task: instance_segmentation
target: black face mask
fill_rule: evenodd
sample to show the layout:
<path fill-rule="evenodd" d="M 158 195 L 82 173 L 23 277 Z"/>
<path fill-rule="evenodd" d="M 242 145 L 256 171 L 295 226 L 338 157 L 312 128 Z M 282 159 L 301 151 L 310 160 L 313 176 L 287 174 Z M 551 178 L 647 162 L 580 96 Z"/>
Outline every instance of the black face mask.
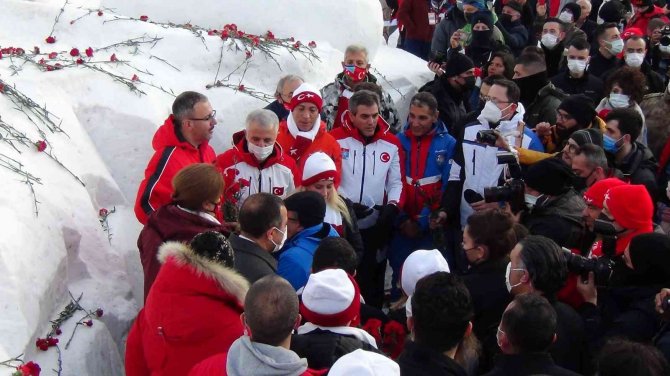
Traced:
<path fill-rule="evenodd" d="M 521 93 L 520 97 L 522 102 L 526 107 L 532 103 L 535 99 L 540 89 L 547 85 L 548 81 L 547 74 L 545 70 L 536 74 L 521 78 L 513 79 L 519 88 Z"/>
<path fill-rule="evenodd" d="M 504 14 L 503 12 L 500 17 L 501 23 L 504 25 L 514 25 L 518 23 L 518 21 L 512 21 L 512 16 L 508 14 Z"/>
<path fill-rule="evenodd" d="M 493 30 L 478 31 L 474 30 L 472 32 L 472 37 L 471 46 L 478 47 L 488 47 L 490 44 Z"/>
<path fill-rule="evenodd" d="M 471 90 L 475 87 L 476 79 L 474 76 L 471 76 L 464 78 L 465 83 L 463 86 L 463 91 L 467 91 Z"/>

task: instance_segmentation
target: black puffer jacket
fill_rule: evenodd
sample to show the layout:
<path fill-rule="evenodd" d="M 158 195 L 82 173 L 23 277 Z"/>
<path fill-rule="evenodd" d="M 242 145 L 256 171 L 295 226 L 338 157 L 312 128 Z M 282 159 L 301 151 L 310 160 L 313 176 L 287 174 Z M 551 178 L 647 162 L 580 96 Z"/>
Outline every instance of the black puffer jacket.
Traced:
<path fill-rule="evenodd" d="M 603 96 L 604 85 L 602 80 L 596 76 L 585 73 L 582 77 L 578 78 L 571 77 L 570 72 L 566 70 L 554 76 L 550 79 L 554 86 L 568 95 L 583 94 L 591 98 L 595 106 L 602 100 Z"/>
<path fill-rule="evenodd" d="M 646 187 L 655 205 L 659 195 L 659 191 L 655 173 L 657 169 L 657 163 L 653 155 L 649 149 L 640 143 L 635 142 L 631 151 L 622 161 L 615 163 L 615 167 L 621 171 L 624 176 L 623 180 L 635 184 L 642 184 Z"/>
<path fill-rule="evenodd" d="M 545 122 L 552 124 L 556 124 L 556 111 L 561 102 L 567 96 L 561 90 L 556 88 L 550 81 L 548 84 L 539 90 L 536 98 L 525 110 L 524 120 L 529 127 L 534 128 L 538 123 Z"/>
<path fill-rule="evenodd" d="M 366 342 L 364 342 L 352 336 L 343 335 L 319 329 L 317 329 L 309 333 L 292 336 L 291 345 L 291 350 L 295 352 L 302 358 L 306 358 L 308 362 L 308 367 L 312 369 L 329 369 L 340 357 L 361 348 L 366 351 L 379 352 L 378 350 Z"/>

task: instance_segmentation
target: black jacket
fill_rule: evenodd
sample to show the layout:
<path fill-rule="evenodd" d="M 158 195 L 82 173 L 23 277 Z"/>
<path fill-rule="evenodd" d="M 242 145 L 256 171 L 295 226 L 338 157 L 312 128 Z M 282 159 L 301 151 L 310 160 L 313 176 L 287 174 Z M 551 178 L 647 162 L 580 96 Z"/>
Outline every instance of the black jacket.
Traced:
<path fill-rule="evenodd" d="M 596 22 L 587 18 L 580 28 L 585 33 L 587 37 L 587 41 L 592 45 L 597 44 L 597 42 L 595 39 L 596 35 L 595 34 L 596 29 L 598 25 Z"/>
<path fill-rule="evenodd" d="M 355 250 L 359 264 L 361 262 L 364 250 L 363 242 L 357 222 L 355 212 L 353 208 L 353 202 L 347 198 L 341 196 L 345 203 L 347 207 L 351 221 L 351 222 L 343 220 L 344 237 L 353 248 Z"/>
<path fill-rule="evenodd" d="M 549 348 L 549 352 L 557 365 L 571 371 L 583 374 L 587 374 L 590 361 L 587 348 L 587 341 L 583 319 L 573 308 L 561 302 L 555 301 L 552 304 L 557 315 L 557 338 L 555 343 Z"/>
<path fill-rule="evenodd" d="M 549 49 L 542 45 L 541 46 L 542 50 L 544 51 L 547 70 L 547 76 L 552 77 L 559 72 L 559 67 L 563 66 L 564 54 L 564 42 L 559 42 L 553 49 Z"/>
<path fill-rule="evenodd" d="M 542 122 L 547 122 L 551 124 L 556 124 L 556 110 L 566 96 L 561 90 L 556 88 L 551 82 L 548 82 L 546 86 L 542 87 L 538 92 L 533 102 L 528 105 L 525 110 L 524 119 L 528 127 L 533 128 L 538 124 Z"/>
<path fill-rule="evenodd" d="M 554 76 L 550 79 L 554 86 L 560 89 L 567 95 L 584 94 L 593 100 L 594 106 L 598 104 L 603 97 L 604 86 L 603 81 L 599 78 L 586 72 L 581 78 L 575 78 L 571 77 L 570 72 L 566 70 Z"/>
<path fill-rule="evenodd" d="M 234 268 L 252 284 L 257 280 L 267 275 L 275 274 L 277 270 L 277 262 L 270 253 L 260 247 L 255 243 L 242 238 L 236 234 L 230 234 L 229 241 L 235 253 Z"/>
<path fill-rule="evenodd" d="M 484 376 L 522 376 L 539 375 L 562 376 L 578 376 L 578 374 L 560 367 L 556 365 L 549 354 L 545 352 L 537 353 L 511 355 L 500 355 L 496 360 L 496 367 Z"/>
<path fill-rule="evenodd" d="M 361 348 L 366 351 L 379 352 L 378 350 L 366 342 L 364 342 L 352 336 L 343 335 L 320 329 L 317 329 L 309 333 L 292 336 L 290 349 L 296 353 L 302 358 L 306 358 L 308 362 L 308 367 L 312 369 L 329 369 L 340 357 Z"/>
<path fill-rule="evenodd" d="M 418 90 L 421 92 L 429 92 L 434 95 L 438 103 L 439 117 L 446 125 L 457 123 L 470 111 L 468 97 L 469 99 L 469 92 L 464 93 L 460 93 L 453 89 L 449 83 L 445 74 L 439 77 L 436 76 L 434 80 L 426 84 Z"/>
<path fill-rule="evenodd" d="M 659 190 L 655 174 L 657 169 L 657 164 L 655 159 L 650 150 L 642 144 L 635 142 L 631 151 L 621 162 L 615 163 L 615 167 L 621 171 L 624 176 L 623 180 L 635 184 L 642 184 L 646 187 L 655 205 L 659 195 Z"/>
<path fill-rule="evenodd" d="M 400 367 L 401 376 L 465 376 L 467 375 L 464 369 L 452 359 L 439 352 L 427 347 L 408 340 L 405 344 L 405 348 L 397 360 Z"/>
<path fill-rule="evenodd" d="M 504 310 L 510 301 L 511 297 L 506 287 L 505 278 L 506 267 L 509 259 L 505 257 L 499 260 L 486 262 L 471 267 L 466 274 L 461 277 L 470 293 L 474 308 L 473 329 L 475 334 L 482 344 L 483 353 L 481 359 L 480 369 L 491 369 L 494 356 L 498 353 L 496 337 L 497 329 Z"/>
<path fill-rule="evenodd" d="M 275 101 L 267 105 L 264 109 L 268 109 L 276 114 L 280 122 L 284 120 L 287 118 L 290 111 L 286 109 L 282 103 L 279 103 L 276 99 Z"/>
<path fill-rule="evenodd" d="M 528 30 L 520 21 L 509 23 L 503 22 L 499 20 L 496 25 L 503 35 L 507 44 L 514 56 L 518 56 L 521 52 L 528 44 L 529 37 Z"/>
<path fill-rule="evenodd" d="M 603 77 L 606 72 L 613 68 L 617 66 L 620 60 L 615 56 L 609 59 L 608 59 L 601 54 L 599 50 L 590 58 L 589 65 L 587 71 L 591 74 L 600 78 L 605 81 Z"/>
<path fill-rule="evenodd" d="M 577 248 L 580 244 L 583 234 L 583 228 L 581 218 L 581 213 L 585 209 L 586 205 L 583 200 L 574 190 L 570 189 L 569 191 L 562 195 L 550 198 L 546 202 L 540 203 L 528 212 L 524 213 L 522 220 L 522 224 L 527 227 L 530 233 L 536 235 L 543 235 L 555 241 L 558 245 L 569 248 Z"/>

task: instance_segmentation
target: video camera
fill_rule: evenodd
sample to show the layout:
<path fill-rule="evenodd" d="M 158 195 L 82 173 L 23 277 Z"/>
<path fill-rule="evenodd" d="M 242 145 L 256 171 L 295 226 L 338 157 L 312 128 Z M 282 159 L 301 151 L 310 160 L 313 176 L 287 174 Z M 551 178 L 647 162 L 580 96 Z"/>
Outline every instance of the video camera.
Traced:
<path fill-rule="evenodd" d="M 496 155 L 498 165 L 507 165 L 509 175 L 511 179 L 507 180 L 504 185 L 484 188 L 484 198 L 485 202 L 509 202 L 513 212 L 518 212 L 524 208 L 524 202 L 525 184 L 522 177 L 522 171 L 515 154 L 511 152 L 498 152 Z M 477 133 L 477 142 L 494 146 L 498 135 L 492 130 L 482 130 Z"/>

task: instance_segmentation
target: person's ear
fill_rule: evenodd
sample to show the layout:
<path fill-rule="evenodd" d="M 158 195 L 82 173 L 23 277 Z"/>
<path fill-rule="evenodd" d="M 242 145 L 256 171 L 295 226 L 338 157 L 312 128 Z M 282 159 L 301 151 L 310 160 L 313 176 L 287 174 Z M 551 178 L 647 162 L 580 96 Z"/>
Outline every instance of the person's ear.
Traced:
<path fill-rule="evenodd" d="M 409 316 L 411 317 L 407 317 L 407 322 L 406 320 L 407 326 L 407 327 L 410 333 L 413 333 L 414 329 L 414 324 L 415 324 L 413 316 Z"/>
<path fill-rule="evenodd" d="M 465 332 L 463 336 L 463 338 L 467 338 L 468 337 L 472 334 L 473 324 L 470 320 L 469 322 Z"/>
<path fill-rule="evenodd" d="M 530 283 L 530 278 L 529 274 L 527 270 L 523 270 L 523 274 L 521 278 L 520 279 L 521 282 L 526 283 Z"/>
<path fill-rule="evenodd" d="M 632 142 L 630 134 L 625 134 L 623 137 L 624 142 L 627 143 L 632 144 Z"/>
<path fill-rule="evenodd" d="M 240 320 L 242 324 L 243 327 L 247 326 L 246 325 L 245 317 L 245 313 L 241 313 L 240 316 Z"/>
<path fill-rule="evenodd" d="M 557 335 L 555 332 L 552 339 L 552 344 L 554 344 L 557 340 Z"/>
<path fill-rule="evenodd" d="M 302 315 L 300 314 L 298 314 L 296 320 L 294 324 L 294 330 L 297 330 L 301 325 L 302 319 Z"/>

